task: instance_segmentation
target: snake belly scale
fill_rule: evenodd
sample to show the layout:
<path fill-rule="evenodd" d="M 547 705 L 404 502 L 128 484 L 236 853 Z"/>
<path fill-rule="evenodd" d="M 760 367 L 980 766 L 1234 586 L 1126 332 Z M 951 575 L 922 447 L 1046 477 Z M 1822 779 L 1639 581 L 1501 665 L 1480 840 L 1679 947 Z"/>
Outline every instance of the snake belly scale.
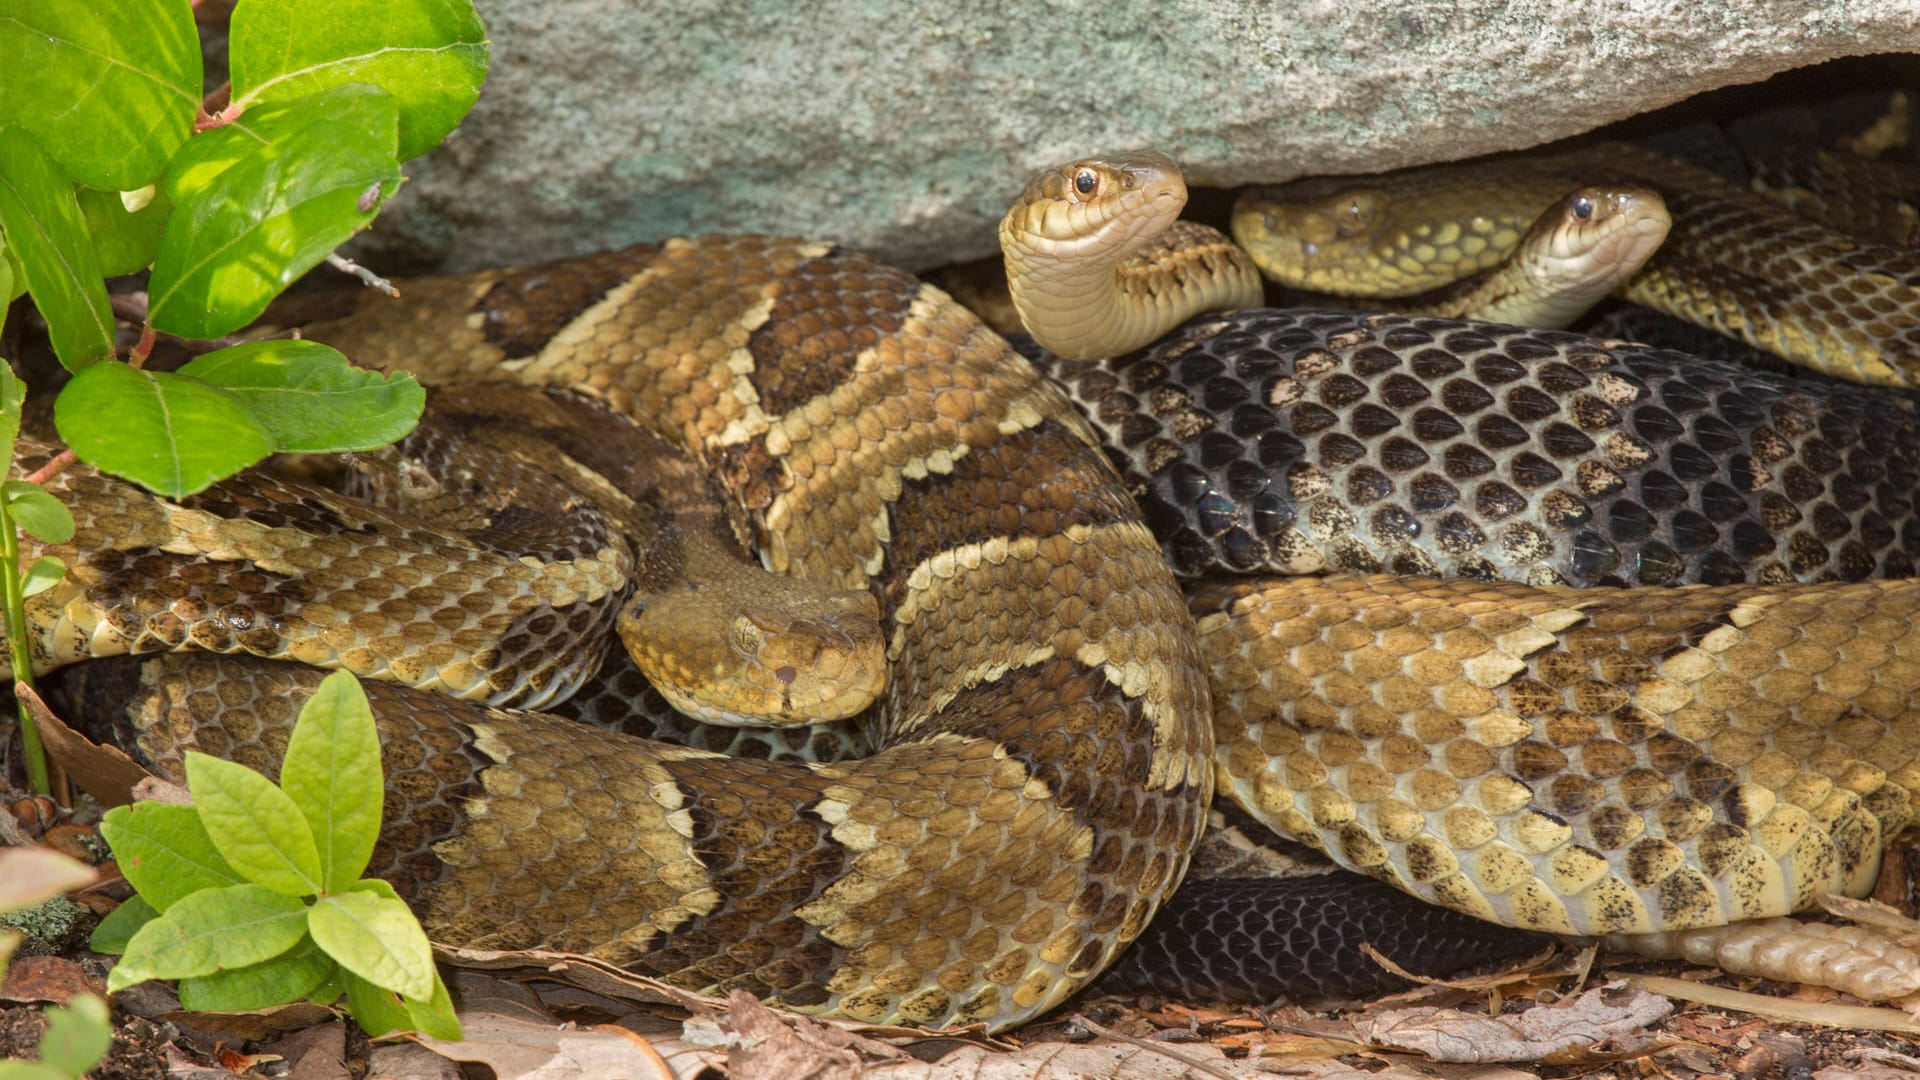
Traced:
<path fill-rule="evenodd" d="M 1213 779 L 1207 690 L 1185 601 L 1096 440 L 1062 395 L 968 313 L 909 275 L 828 245 L 750 237 L 711 238 L 469 278 L 413 282 L 407 301 L 311 331 L 363 363 L 408 368 L 427 381 L 506 381 L 583 391 L 675 443 L 706 468 L 754 529 L 767 567 L 874 594 L 885 613 L 887 686 L 867 720 L 883 749 L 863 761 L 821 765 L 745 761 L 586 729 L 554 718 L 405 696 L 381 711 L 389 763 L 392 873 L 435 939 L 478 947 L 548 947 L 587 952 L 696 990 L 749 989 L 777 1005 L 874 1021 L 1010 1025 L 1054 1005 L 1096 975 L 1141 929 L 1179 879 L 1204 822 Z M 234 573 L 253 573 L 273 531 L 253 529 L 251 552 L 222 544 L 220 524 L 196 518 L 204 535 L 151 537 L 148 572 L 165 579 L 177 560 L 233 561 Z M 73 543 L 53 550 L 75 566 L 74 584 L 48 604 L 92 619 L 89 564 L 125 561 L 114 527 L 84 525 Z M 79 469 L 68 474 L 98 505 L 147 508 L 162 524 L 189 513 Z M 249 743 L 261 733 L 218 731 L 220 709 L 203 726 L 174 736 Z M 183 581 L 170 606 L 209 604 Z"/>

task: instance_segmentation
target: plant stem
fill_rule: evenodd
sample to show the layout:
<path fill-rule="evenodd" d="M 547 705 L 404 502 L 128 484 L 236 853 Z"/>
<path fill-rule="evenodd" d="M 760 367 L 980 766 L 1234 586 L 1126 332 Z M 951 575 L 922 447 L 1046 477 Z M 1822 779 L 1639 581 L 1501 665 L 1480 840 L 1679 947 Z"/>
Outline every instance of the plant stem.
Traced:
<path fill-rule="evenodd" d="M 156 341 L 156 334 L 150 324 L 143 324 L 141 337 L 135 345 L 129 350 L 128 364 L 136 369 L 141 368 L 151 353 Z"/>
<path fill-rule="evenodd" d="M 341 271 L 358 277 L 365 285 L 396 299 L 402 294 L 391 282 L 368 269 L 335 253 L 331 253 L 325 258 L 328 264 Z"/>
<path fill-rule="evenodd" d="M 4 500 L 0 498 L 0 556 L 5 562 L 0 568 L 0 605 L 4 605 L 11 664 L 16 682 L 32 686 L 31 660 L 24 609 L 23 586 L 19 564 L 19 544 L 18 533 Z M 52 788 L 45 751 L 37 725 L 23 700 L 16 694 L 16 706 L 18 711 L 29 786 L 34 793 L 50 795 Z"/>
<path fill-rule="evenodd" d="M 44 484 L 78 459 L 71 448 L 63 450 L 39 469 L 25 477 L 26 482 L 36 484 Z"/>

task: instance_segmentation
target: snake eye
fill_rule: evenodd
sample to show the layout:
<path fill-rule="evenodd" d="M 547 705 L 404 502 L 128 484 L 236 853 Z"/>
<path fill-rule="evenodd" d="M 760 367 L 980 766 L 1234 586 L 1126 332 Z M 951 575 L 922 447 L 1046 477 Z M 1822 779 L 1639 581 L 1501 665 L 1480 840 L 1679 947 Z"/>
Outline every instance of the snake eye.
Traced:
<path fill-rule="evenodd" d="M 1094 193 L 1098 185 L 1098 176 L 1092 168 L 1082 167 L 1076 171 L 1073 182 L 1076 192 L 1083 196 L 1089 196 Z"/>
<path fill-rule="evenodd" d="M 1578 219 L 1584 221 L 1590 218 L 1594 208 L 1592 200 L 1584 196 L 1577 196 L 1573 201 L 1571 207 L 1573 215 Z"/>

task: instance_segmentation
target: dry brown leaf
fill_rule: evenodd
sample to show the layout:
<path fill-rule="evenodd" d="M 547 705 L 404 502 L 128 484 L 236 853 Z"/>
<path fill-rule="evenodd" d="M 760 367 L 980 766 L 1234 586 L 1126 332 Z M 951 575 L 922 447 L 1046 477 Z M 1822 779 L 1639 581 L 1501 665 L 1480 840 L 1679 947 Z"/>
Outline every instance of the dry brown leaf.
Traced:
<path fill-rule="evenodd" d="M 1894 1065 L 1872 1062 L 1855 1065 L 1834 1065 L 1812 1072 L 1812 1080 L 1914 1080 L 1915 1072 Z"/>
<path fill-rule="evenodd" d="M 343 1021 L 334 1021 L 291 1032 L 262 1047 L 263 1052 L 276 1055 L 287 1063 L 286 1074 L 304 1080 L 352 1080 L 346 1060 L 347 1030 Z"/>
<path fill-rule="evenodd" d="M 30 688 L 15 683 L 17 691 L 36 721 L 50 758 L 66 771 L 70 779 L 106 809 L 132 802 L 134 785 L 154 776 L 119 749 L 94 743 L 65 725 Z"/>
<path fill-rule="evenodd" d="M 446 972 L 446 981 L 453 998 L 463 1009 L 518 1018 L 533 1023 L 559 1024 L 560 1020 L 544 1007 L 542 996 L 521 983 L 480 972 L 455 969 Z"/>
<path fill-rule="evenodd" d="M 583 989 L 621 1002 L 666 1005 L 691 1010 L 724 1010 L 725 999 L 695 994 L 624 970 L 606 962 L 581 955 L 542 950 L 477 950 L 434 944 L 435 956 L 455 968 L 488 972 L 506 979 L 524 982 L 531 979 L 543 979 Z"/>
<path fill-rule="evenodd" d="M 1710 984 L 1656 975 L 1631 974 L 1624 976 L 1626 981 L 1657 994 L 1753 1015 L 1794 1022 L 1844 1029 L 1859 1029 L 1920 1034 L 1920 1019 L 1898 1009 L 1879 1006 L 1844 1005 L 1823 1001 L 1800 1001 L 1768 995 L 1750 993 Z"/>
<path fill-rule="evenodd" d="M 0 1000 L 27 1004 L 49 1002 L 64 1006 L 69 1005 L 74 994 L 89 993 L 105 998 L 106 994 L 104 979 L 89 976 L 79 963 L 59 957 L 42 955 L 23 958 L 11 965 L 6 972 L 4 982 L 0 984 Z"/>
<path fill-rule="evenodd" d="M 434 944 L 435 956 L 455 968 L 486 972 L 527 985 L 538 993 L 542 982 L 564 985 L 630 1005 L 666 1005 L 698 1015 L 723 1016 L 729 1007 L 726 999 L 696 994 L 622 969 L 593 957 L 543 950 L 477 950 Z M 958 1042 L 1003 1050 L 1017 1044 L 986 1035 L 980 1025 L 955 1029 L 931 1030 L 892 1025 L 879 1025 L 829 1018 L 814 1018 L 821 1024 L 903 1047 L 912 1047 L 932 1043 Z"/>
<path fill-rule="evenodd" d="M 329 1021 L 336 1015 L 331 1008 L 303 1001 L 261 1010 L 237 1012 L 199 1012 L 180 1010 L 164 1014 L 164 1019 L 228 1041 L 260 1041 Z"/>
<path fill-rule="evenodd" d="M 571 1025 L 542 1024 L 488 1012 L 459 1012 L 464 1038 L 456 1043 L 423 1035 L 409 1037 L 450 1060 L 485 1064 L 502 1080 L 576 1080 L 585 1076 L 610 1080 L 672 1080 L 674 1074 L 660 1055 L 634 1034 L 613 1026 L 576 1028 Z"/>
<path fill-rule="evenodd" d="M 1610 1042 L 1614 1053 L 1637 1054 L 1650 1040 L 1643 1029 L 1673 1011 L 1670 1001 L 1620 982 L 1599 987 L 1556 1005 L 1538 1005 L 1517 1013 L 1490 1016 L 1426 1007 L 1395 1010 L 1359 1019 L 1354 1026 L 1361 1037 L 1377 1046 L 1414 1051 L 1439 1061 L 1467 1063 L 1508 1062 L 1561 1062 L 1584 1060 Z"/>
<path fill-rule="evenodd" d="M 1190 1080 L 1203 1075 L 1238 1077 L 1268 1077 L 1272 1075 L 1250 1062 L 1229 1060 L 1220 1049 L 1203 1044 L 1184 1044 L 1178 1047 L 1145 1047 L 1102 1040 L 1087 1044 L 1041 1042 L 1012 1052 L 995 1052 L 972 1046 L 962 1047 L 933 1063 L 912 1061 L 872 1069 L 865 1075 L 886 1080 L 1061 1080 L 1084 1077 L 1105 1077 L 1117 1080 Z"/>
<path fill-rule="evenodd" d="M 155 776 L 149 776 L 134 784 L 130 793 L 135 801 L 146 801 L 178 806 L 193 806 L 192 794 L 186 788 Z"/>
<path fill-rule="evenodd" d="M 0 911 L 13 911 L 33 906 L 61 894 L 92 884 L 99 876 L 93 869 L 63 854 L 43 847 L 28 846 L 0 849 Z"/>
<path fill-rule="evenodd" d="M 371 1049 L 369 1070 L 366 1080 L 460 1080 L 462 1073 L 459 1065 L 424 1046 L 409 1042 L 376 1045 Z"/>
<path fill-rule="evenodd" d="M 732 1077 L 763 1077 L 804 1078 L 811 1080 L 857 1080 L 876 1064 L 916 1060 L 893 1046 L 797 1015 L 775 1013 L 747 992 L 735 990 L 729 997 L 729 1006 L 722 1026 L 732 1032 L 727 1054 L 727 1068 Z"/>
<path fill-rule="evenodd" d="M 219 1067 L 206 1065 L 184 1051 L 175 1043 L 169 1043 L 165 1049 L 167 1060 L 166 1077 L 170 1080 L 233 1080 L 233 1074 Z"/>

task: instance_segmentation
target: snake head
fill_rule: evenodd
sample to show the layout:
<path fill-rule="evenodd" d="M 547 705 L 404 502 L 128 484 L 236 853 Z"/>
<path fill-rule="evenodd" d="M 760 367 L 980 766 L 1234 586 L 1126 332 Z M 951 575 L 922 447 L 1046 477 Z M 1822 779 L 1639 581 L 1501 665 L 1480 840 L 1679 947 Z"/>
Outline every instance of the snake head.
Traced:
<path fill-rule="evenodd" d="M 1247 190 L 1236 202 L 1229 226 L 1236 241 L 1251 253 L 1265 275 L 1289 287 L 1339 291 L 1322 272 L 1322 266 L 1344 266 L 1374 247 L 1378 222 L 1388 198 L 1379 191 L 1363 184 L 1349 184 L 1326 194 L 1295 185 Z"/>
<path fill-rule="evenodd" d="M 642 672 L 677 710 L 706 721 L 747 726 L 781 726 L 843 719 L 868 707 L 884 686 L 887 671 L 879 601 L 866 591 L 839 591 L 776 575 L 757 575 L 736 589 L 732 580 L 693 590 L 673 590 L 632 604 L 619 616 L 619 634 Z"/>
<path fill-rule="evenodd" d="M 1579 290 L 1601 296 L 1632 276 L 1663 243 L 1672 224 L 1664 199 L 1653 188 L 1636 184 L 1612 184 L 1577 188 L 1539 218 L 1521 242 L 1516 255 L 1529 276 L 1544 290 L 1559 292 Z"/>
<path fill-rule="evenodd" d="M 1084 158 L 1039 172 L 1027 184 L 1001 223 L 1003 250 L 1009 242 L 1047 256 L 1061 256 L 1117 262 L 1129 258 L 1177 219 L 1187 200 L 1187 189 L 1177 164 L 1161 154 L 1144 152 Z"/>

